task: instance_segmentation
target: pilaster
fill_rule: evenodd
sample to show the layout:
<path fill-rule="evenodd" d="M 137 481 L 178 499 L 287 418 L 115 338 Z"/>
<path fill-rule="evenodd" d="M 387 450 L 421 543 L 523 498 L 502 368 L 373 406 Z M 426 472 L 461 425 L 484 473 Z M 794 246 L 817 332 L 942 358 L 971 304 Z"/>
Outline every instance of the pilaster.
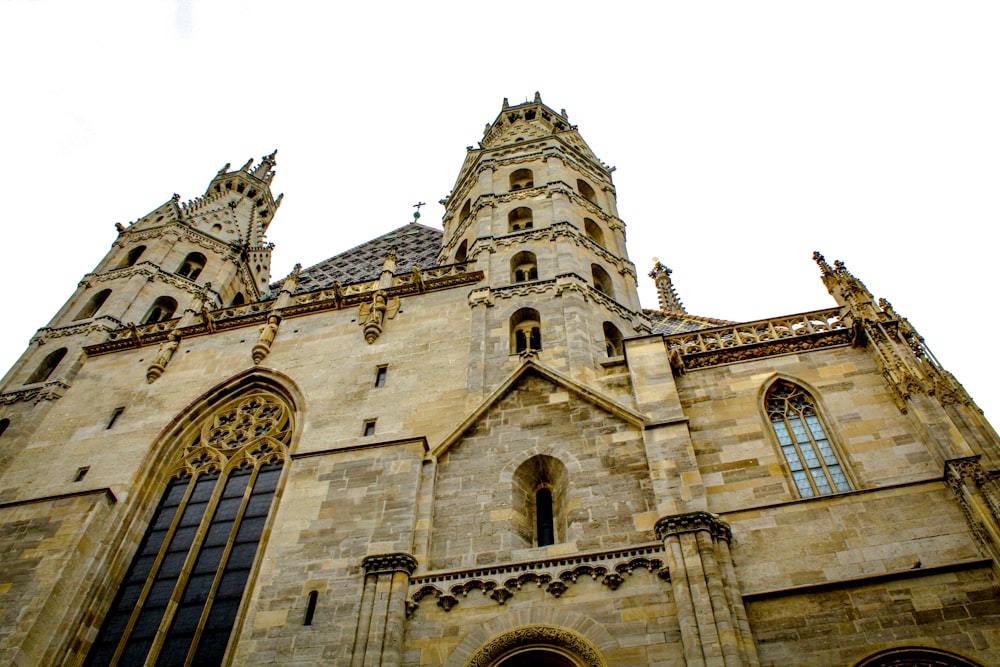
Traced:
<path fill-rule="evenodd" d="M 415 558 L 409 554 L 398 552 L 364 557 L 362 564 L 365 576 L 351 663 L 352 667 L 396 667 L 400 664 L 403 639 L 406 603 L 410 577 L 417 564 Z"/>
<path fill-rule="evenodd" d="M 716 515 L 700 511 L 662 517 L 655 526 L 658 538 L 664 541 L 666 561 L 669 568 L 686 665 L 690 667 L 734 667 L 759 664 L 734 570 L 730 552 L 731 532 L 729 525 Z"/>

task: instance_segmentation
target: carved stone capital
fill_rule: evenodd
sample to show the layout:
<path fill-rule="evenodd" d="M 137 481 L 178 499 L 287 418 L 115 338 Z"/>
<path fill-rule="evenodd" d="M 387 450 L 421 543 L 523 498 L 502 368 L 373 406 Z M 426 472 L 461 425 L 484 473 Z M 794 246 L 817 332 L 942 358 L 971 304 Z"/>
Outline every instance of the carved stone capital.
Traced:
<path fill-rule="evenodd" d="M 949 485 L 955 485 L 963 483 L 972 484 L 979 486 L 983 484 L 988 480 L 988 476 L 981 464 L 979 455 L 965 457 L 949 460 L 945 462 L 945 475 Z"/>
<path fill-rule="evenodd" d="M 415 558 L 409 554 L 399 552 L 386 554 L 367 556 L 361 561 L 366 574 L 389 573 L 400 571 L 405 572 L 409 575 L 413 573 L 417 566 L 417 562 Z"/>
<path fill-rule="evenodd" d="M 702 530 L 708 530 L 715 538 L 731 542 L 731 530 L 729 524 L 716 515 L 707 512 L 697 511 L 688 513 L 663 517 L 658 520 L 655 526 L 657 537 L 662 540 L 671 535 Z"/>

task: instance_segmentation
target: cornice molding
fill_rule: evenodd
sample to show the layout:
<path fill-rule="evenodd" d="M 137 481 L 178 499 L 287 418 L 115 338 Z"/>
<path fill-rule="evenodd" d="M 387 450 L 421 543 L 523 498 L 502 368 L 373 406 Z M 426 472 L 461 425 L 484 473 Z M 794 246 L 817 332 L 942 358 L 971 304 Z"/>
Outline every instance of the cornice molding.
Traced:
<path fill-rule="evenodd" d="M 663 517 L 658 520 L 655 525 L 655 531 L 659 539 L 665 539 L 670 536 L 688 532 L 709 531 L 715 539 L 720 539 L 731 543 L 732 535 L 730 525 L 717 515 L 701 511 L 687 513 Z"/>

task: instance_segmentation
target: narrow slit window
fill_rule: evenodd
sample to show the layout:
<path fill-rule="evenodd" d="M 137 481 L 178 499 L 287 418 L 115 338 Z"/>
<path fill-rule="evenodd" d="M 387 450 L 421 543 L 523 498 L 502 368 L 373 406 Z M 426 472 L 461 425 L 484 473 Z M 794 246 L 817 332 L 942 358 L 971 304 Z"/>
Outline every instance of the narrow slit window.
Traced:
<path fill-rule="evenodd" d="M 375 434 L 375 430 L 376 420 L 372 419 L 373 420 L 365 420 L 363 428 L 363 436 L 372 436 Z"/>
<path fill-rule="evenodd" d="M 387 369 L 387 365 L 382 365 L 377 367 L 374 386 L 377 387 L 381 387 L 385 386 L 386 381 Z"/>
<path fill-rule="evenodd" d="M 547 546 L 555 543 L 553 510 L 552 493 L 550 489 L 544 487 L 537 490 L 535 499 L 536 511 L 536 528 L 537 542 L 538 546 Z"/>
<path fill-rule="evenodd" d="M 6 418 L 2 418 L 4 419 L 0 419 L 0 436 L 6 431 L 10 424 L 10 419 Z"/>
<path fill-rule="evenodd" d="M 89 471 L 89 466 L 85 467 L 82 467 L 78 469 L 74 477 L 73 482 L 75 483 L 83 481 Z"/>
<path fill-rule="evenodd" d="M 309 592 L 303 625 L 308 626 L 312 625 L 315 613 L 318 597 L 318 591 L 314 590 Z"/>
<path fill-rule="evenodd" d="M 116 422 L 123 413 L 125 409 L 123 405 L 119 407 L 115 408 L 105 430 L 110 429 L 114 426 Z"/>

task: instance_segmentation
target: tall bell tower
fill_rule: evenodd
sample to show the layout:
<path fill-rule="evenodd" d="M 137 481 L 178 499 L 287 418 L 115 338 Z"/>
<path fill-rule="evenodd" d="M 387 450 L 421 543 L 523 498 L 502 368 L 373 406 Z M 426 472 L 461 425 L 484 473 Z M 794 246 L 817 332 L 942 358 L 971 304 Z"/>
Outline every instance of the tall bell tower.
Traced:
<path fill-rule="evenodd" d="M 565 113 L 546 106 L 536 92 L 533 101 L 511 106 L 506 99 L 497 118 L 486 127 L 478 148 L 470 146 L 452 193 L 441 202 L 446 208 L 441 263 L 470 261 L 486 275 L 487 285 L 470 294 L 470 305 L 474 310 L 472 341 L 483 341 L 482 349 L 473 349 L 469 383 L 473 389 L 491 387 L 528 355 L 581 380 L 603 375 L 608 362 L 622 355 L 621 339 L 646 330 L 636 291 L 636 271 L 625 250 L 625 225 L 618 216 L 611 168 L 598 159 Z"/>
<path fill-rule="evenodd" d="M 50 321 L 33 338 L 27 350 L 3 379 L 0 394 L 24 393 L 26 399 L 57 398 L 86 359 L 82 347 L 105 341 L 109 331 L 131 324 L 153 324 L 182 316 L 185 312 L 255 301 L 265 293 L 269 282 L 271 245 L 263 239 L 282 197 L 273 198 L 270 187 L 274 174 L 276 150 L 254 167 L 252 158 L 238 170 L 230 171 L 227 163 L 212 179 L 204 195 L 183 203 L 177 194 L 156 209 L 128 225 L 116 224 L 118 235 L 106 256 L 80 282 L 76 291 Z"/>

